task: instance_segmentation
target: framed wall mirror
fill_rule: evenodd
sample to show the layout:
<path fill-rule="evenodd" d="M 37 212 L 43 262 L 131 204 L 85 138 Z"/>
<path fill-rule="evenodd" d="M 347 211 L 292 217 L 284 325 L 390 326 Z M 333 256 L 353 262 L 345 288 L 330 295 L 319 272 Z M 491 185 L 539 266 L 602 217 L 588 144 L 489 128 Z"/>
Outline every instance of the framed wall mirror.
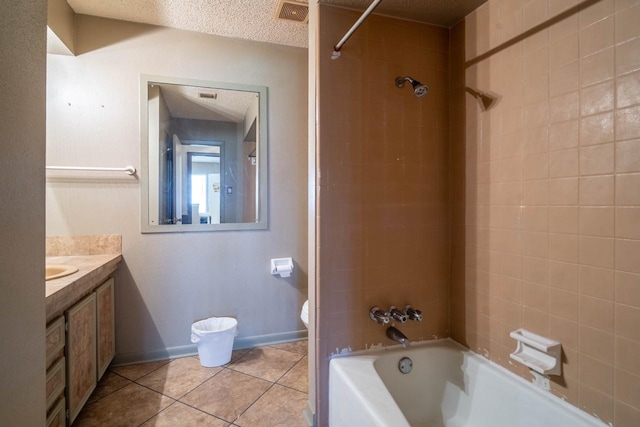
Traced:
<path fill-rule="evenodd" d="M 141 229 L 143 233 L 262 229 L 267 229 L 267 87 L 204 81 L 147 75 L 141 76 L 141 118 Z"/>

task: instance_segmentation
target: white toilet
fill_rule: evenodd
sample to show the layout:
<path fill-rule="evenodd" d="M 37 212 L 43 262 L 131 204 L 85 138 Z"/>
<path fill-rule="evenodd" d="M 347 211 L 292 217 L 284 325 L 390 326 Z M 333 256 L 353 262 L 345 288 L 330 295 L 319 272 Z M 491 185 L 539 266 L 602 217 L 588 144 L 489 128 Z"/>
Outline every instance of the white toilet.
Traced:
<path fill-rule="evenodd" d="M 308 308 L 308 300 L 303 304 L 300 317 L 306 328 L 308 328 L 309 315 Z"/>

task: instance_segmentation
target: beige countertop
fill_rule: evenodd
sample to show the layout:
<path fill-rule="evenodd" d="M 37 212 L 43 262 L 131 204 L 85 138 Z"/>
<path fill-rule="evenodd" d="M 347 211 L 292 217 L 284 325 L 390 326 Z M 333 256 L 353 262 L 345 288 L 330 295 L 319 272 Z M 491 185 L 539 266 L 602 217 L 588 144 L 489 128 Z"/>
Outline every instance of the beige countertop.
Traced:
<path fill-rule="evenodd" d="M 58 256 L 46 256 L 46 264 L 63 264 L 77 267 L 78 271 L 70 275 L 56 279 L 46 281 L 46 316 L 47 322 L 60 315 L 69 307 L 86 295 L 99 285 L 115 271 L 122 260 L 121 254 L 104 254 L 98 255 Z"/>

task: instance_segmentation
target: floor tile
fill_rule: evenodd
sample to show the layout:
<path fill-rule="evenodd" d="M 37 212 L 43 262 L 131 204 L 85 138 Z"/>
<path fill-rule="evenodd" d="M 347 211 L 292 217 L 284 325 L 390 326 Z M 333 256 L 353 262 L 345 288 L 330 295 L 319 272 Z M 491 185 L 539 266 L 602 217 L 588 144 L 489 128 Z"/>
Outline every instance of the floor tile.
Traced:
<path fill-rule="evenodd" d="M 122 366 L 110 368 L 111 371 L 126 378 L 134 381 L 161 367 L 169 362 L 169 360 L 163 360 L 159 361 L 156 361 L 144 363 L 129 365 Z"/>
<path fill-rule="evenodd" d="M 308 395 L 276 384 L 263 395 L 263 396 L 235 421 L 236 425 L 244 427 L 274 427 L 278 426 L 295 427 L 308 427 L 302 413 L 307 404 Z"/>
<path fill-rule="evenodd" d="M 228 421 L 232 422 L 272 385 L 266 381 L 228 369 L 224 370 L 208 380 L 180 400 L 189 405 Z"/>
<path fill-rule="evenodd" d="M 268 347 L 253 348 L 253 350 L 233 364 L 229 365 L 229 368 L 241 372 L 261 378 L 270 381 L 275 382 L 298 362 L 303 356 L 303 355 Z"/>
<path fill-rule="evenodd" d="M 131 383 L 131 381 L 123 377 L 111 372 L 107 371 L 103 376 L 99 382 L 96 388 L 91 395 L 86 404 L 89 405 L 118 390 L 122 388 Z"/>
<path fill-rule="evenodd" d="M 163 409 L 170 405 L 174 400 L 136 384 L 132 383 L 89 406 L 86 406 L 74 423 L 74 427 L 95 426 L 123 427 L 136 426 L 147 420 Z"/>
<path fill-rule="evenodd" d="M 308 358 L 309 357 L 305 356 L 289 371 L 281 378 L 276 382 L 279 384 L 296 389 L 297 390 L 308 394 Z"/>
<path fill-rule="evenodd" d="M 281 350 L 289 351 L 291 352 L 305 355 L 308 354 L 308 339 L 304 339 L 302 340 L 286 343 L 271 345 L 271 347 Z"/>
<path fill-rule="evenodd" d="M 229 423 L 179 402 L 176 402 L 143 424 L 142 427 L 173 427 L 177 426 L 184 427 L 228 427 Z"/>
<path fill-rule="evenodd" d="M 220 371 L 222 367 L 216 367 L 212 368 L 202 367 L 198 359 L 194 357 L 185 357 L 173 360 L 147 375 L 137 380 L 136 382 L 158 392 L 173 398 L 178 399 L 204 382 Z"/>

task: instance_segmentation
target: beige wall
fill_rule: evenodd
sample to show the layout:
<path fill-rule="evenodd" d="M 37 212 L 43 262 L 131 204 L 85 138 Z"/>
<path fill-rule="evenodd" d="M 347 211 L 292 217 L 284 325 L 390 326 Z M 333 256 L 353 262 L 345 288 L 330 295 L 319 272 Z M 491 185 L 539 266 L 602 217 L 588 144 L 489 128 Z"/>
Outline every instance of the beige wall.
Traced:
<path fill-rule="evenodd" d="M 552 383 L 552 392 L 616 427 L 637 426 L 640 415 L 640 189 L 640 6 L 637 1 L 602 0 L 552 25 L 543 25 L 537 33 L 524 35 L 508 48 L 496 50 L 466 69 L 466 86 L 499 95 L 498 106 L 482 114 L 474 98 L 466 96 L 466 236 L 465 339 L 469 347 L 520 375 L 531 378 L 526 369 L 508 359 L 515 346 L 508 332 L 521 327 L 561 341 L 564 351 L 563 376 Z M 554 16 L 577 2 L 536 0 L 521 3 L 491 0 L 466 18 L 466 61 L 471 60 Z"/>
<path fill-rule="evenodd" d="M 0 2 L 0 91 L 3 101 L 0 107 L 0 129 L 2 153 L 0 157 L 0 196 L 3 220 L 0 224 L 0 287 L 2 294 L 0 301 L 0 335 L 1 351 L 0 376 L 2 383 L 0 390 L 0 425 L 25 426 L 36 426 L 45 424 L 45 363 L 44 248 L 45 232 L 44 209 L 45 114 L 46 3 L 42 1 Z"/>
<path fill-rule="evenodd" d="M 345 348 L 356 350 L 378 343 L 394 345 L 385 335 L 386 328 L 371 321 L 368 316 L 369 307 L 411 304 L 424 311 L 424 321 L 403 324 L 400 328 L 412 341 L 449 336 L 449 291 L 448 130 L 448 29 L 371 15 L 345 46 L 340 59 L 330 60 L 333 47 L 360 14 L 337 8 L 321 6 L 319 20 L 320 44 L 318 48 L 319 125 L 318 156 L 318 267 L 316 308 L 320 313 L 317 326 L 318 414 L 319 425 L 326 425 L 328 362 L 330 355 Z M 431 91 L 422 98 L 415 98 L 410 84 L 400 90 L 394 83 L 395 77 L 409 75 L 429 86 Z"/>
<path fill-rule="evenodd" d="M 139 95 L 140 73 L 269 86 L 269 229 L 264 231 L 154 234 L 140 234 L 140 190 L 138 181 L 125 175 L 71 174 L 49 173 L 47 184 L 47 235 L 122 234 L 124 263 L 116 275 L 116 325 L 118 360 L 133 360 L 143 357 L 164 357 L 167 350 L 179 351 L 190 343 L 190 327 L 194 320 L 214 315 L 234 315 L 239 319 L 239 341 L 254 337 L 265 340 L 294 337 L 306 332 L 299 318 L 300 308 L 307 297 L 306 194 L 306 143 L 307 73 L 306 50 L 218 37 L 190 32 L 82 16 L 77 16 L 76 57 L 48 55 L 47 126 L 47 164 L 120 167 L 140 164 Z M 290 280 L 269 275 L 270 258 L 293 256 L 297 270 Z"/>

